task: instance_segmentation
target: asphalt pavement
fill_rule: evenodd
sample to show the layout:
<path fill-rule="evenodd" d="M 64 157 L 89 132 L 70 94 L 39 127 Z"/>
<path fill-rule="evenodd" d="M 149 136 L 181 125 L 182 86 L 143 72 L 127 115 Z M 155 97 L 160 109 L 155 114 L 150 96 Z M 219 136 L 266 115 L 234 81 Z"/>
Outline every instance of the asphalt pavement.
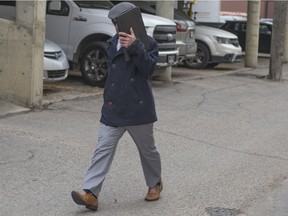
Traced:
<path fill-rule="evenodd" d="M 90 158 L 97 142 L 98 126 L 102 101 L 102 89 L 85 86 L 79 77 L 71 77 L 65 82 L 44 85 L 43 108 L 31 109 L 0 101 L 0 142 L 1 146 L 0 159 L 0 215 L 20 216 L 24 215 L 35 216 L 97 215 L 108 216 L 150 216 L 154 215 L 177 216 L 288 216 L 288 132 L 288 64 L 283 64 L 283 81 L 274 82 L 267 79 L 269 64 L 269 59 L 259 59 L 259 65 L 256 69 L 244 68 L 243 63 L 231 64 L 223 64 L 212 70 L 192 70 L 179 67 L 173 68 L 172 81 L 153 81 L 153 88 L 159 120 L 155 124 L 155 139 L 162 157 L 164 189 L 160 200 L 152 203 L 143 201 L 147 191 L 136 147 L 129 135 L 125 134 L 119 143 L 113 164 L 102 189 L 99 199 L 100 206 L 98 212 L 91 212 L 73 203 L 70 194 L 71 190 L 81 190 L 83 176 L 90 162 Z"/>

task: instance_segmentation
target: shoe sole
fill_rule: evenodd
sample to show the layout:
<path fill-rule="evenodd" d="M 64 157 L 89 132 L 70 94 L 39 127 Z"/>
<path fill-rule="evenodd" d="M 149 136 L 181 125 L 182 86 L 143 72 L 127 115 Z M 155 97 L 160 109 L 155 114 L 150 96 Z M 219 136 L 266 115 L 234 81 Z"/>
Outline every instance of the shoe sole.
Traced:
<path fill-rule="evenodd" d="M 96 211 L 98 208 L 98 207 L 87 205 L 85 205 L 85 202 L 79 197 L 75 191 L 72 191 L 71 194 L 72 198 L 75 203 L 79 205 L 83 205 L 88 209 Z"/>
<path fill-rule="evenodd" d="M 99 208 L 98 207 L 90 206 L 86 206 L 87 209 L 95 211 Z"/>
<path fill-rule="evenodd" d="M 156 201 L 160 199 L 160 195 L 158 198 L 154 199 L 149 199 L 145 198 L 145 201 L 151 202 Z"/>

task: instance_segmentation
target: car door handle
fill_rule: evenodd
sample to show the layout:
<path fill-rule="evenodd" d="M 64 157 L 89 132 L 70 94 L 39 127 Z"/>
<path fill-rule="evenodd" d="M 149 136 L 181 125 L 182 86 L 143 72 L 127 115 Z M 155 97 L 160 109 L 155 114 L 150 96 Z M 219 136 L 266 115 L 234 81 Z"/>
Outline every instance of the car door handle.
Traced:
<path fill-rule="evenodd" d="M 73 17 L 73 21 L 81 21 L 86 22 L 87 20 L 88 19 L 81 16 L 78 17 Z"/>

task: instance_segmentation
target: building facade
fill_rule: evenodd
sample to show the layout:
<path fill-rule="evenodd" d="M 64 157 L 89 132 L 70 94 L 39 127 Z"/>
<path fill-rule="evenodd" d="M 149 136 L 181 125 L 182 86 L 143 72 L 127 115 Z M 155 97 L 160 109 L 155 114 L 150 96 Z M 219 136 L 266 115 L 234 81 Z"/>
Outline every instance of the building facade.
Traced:
<path fill-rule="evenodd" d="M 248 1 L 244 1 L 230 0 L 229 1 L 225 0 L 221 0 L 221 10 L 222 12 L 247 13 L 247 11 Z M 273 18 L 274 5 L 274 1 L 268 0 L 261 0 L 260 7 L 260 18 Z"/>

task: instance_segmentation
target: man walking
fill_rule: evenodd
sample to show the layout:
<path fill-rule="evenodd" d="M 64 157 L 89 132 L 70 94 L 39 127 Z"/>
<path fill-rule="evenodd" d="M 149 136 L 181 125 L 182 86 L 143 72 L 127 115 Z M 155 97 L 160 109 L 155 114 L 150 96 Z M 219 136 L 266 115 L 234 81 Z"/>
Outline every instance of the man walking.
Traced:
<path fill-rule="evenodd" d="M 136 38 L 132 27 L 130 30 L 130 34 L 118 31 L 117 17 L 136 6 L 131 3 L 124 2 L 116 5 L 109 12 L 108 16 L 111 20 L 116 28 L 117 34 L 108 41 L 108 75 L 103 95 L 104 101 L 100 122 L 98 143 L 92 159 L 91 165 L 88 169 L 84 179 L 84 195 L 74 190 L 71 194 L 75 203 L 82 205 L 89 209 L 94 210 L 98 210 L 98 197 L 104 180 L 111 166 L 118 142 L 125 132 L 127 131 L 135 143 L 138 149 L 145 178 L 146 183 L 148 187 L 148 192 L 145 198 L 146 201 L 155 201 L 159 199 L 163 186 L 161 178 L 161 162 L 160 155 L 155 145 L 153 130 L 153 124 L 157 119 L 153 94 L 150 80 L 155 69 L 158 56 L 158 47 L 156 41 L 152 38 L 148 36 L 150 45 L 148 50 L 145 49 L 144 45 L 140 40 Z M 129 61 L 125 60 L 124 49 L 129 56 Z"/>

